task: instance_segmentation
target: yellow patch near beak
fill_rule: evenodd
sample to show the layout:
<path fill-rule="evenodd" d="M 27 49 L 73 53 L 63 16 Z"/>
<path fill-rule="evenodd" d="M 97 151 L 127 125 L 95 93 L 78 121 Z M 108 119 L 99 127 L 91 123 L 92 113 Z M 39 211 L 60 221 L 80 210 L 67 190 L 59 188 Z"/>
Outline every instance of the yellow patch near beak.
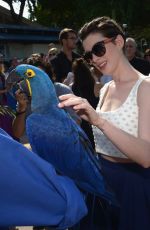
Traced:
<path fill-rule="evenodd" d="M 32 96 L 32 92 L 29 80 L 27 78 L 26 80 L 26 84 L 27 84 L 30 96 Z"/>

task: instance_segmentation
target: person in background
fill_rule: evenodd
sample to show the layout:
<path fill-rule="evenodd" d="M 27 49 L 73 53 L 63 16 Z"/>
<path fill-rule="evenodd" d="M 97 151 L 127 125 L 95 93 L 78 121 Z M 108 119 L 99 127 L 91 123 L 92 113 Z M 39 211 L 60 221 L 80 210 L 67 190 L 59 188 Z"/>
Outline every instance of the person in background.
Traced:
<path fill-rule="evenodd" d="M 50 49 L 49 50 L 45 61 L 49 63 L 52 61 L 50 60 L 53 60 L 56 56 L 58 53 L 58 49 L 55 47 L 54 47 Z"/>
<path fill-rule="evenodd" d="M 49 43 L 48 46 L 48 50 L 55 47 L 55 44 L 53 43 Z"/>
<path fill-rule="evenodd" d="M 0 65 L 0 105 L 6 105 L 7 103 L 7 98 L 6 94 L 8 90 L 8 88 L 6 88 L 5 81 L 6 80 L 5 77 L 6 79 L 5 75 L 4 70 L 5 72 L 4 65 L 4 64 L 1 60 Z"/>
<path fill-rule="evenodd" d="M 96 110 L 90 105 L 86 99 L 73 95 L 65 95 L 58 97 L 61 101 L 58 106 L 60 108 L 71 106 L 81 117 L 93 125 L 93 131 L 95 139 L 96 151 L 99 157 L 103 173 L 107 181 L 116 195 L 119 205 L 118 225 L 113 229 L 122 230 L 142 230 L 140 229 L 149 230 L 150 228 L 150 141 L 150 121 L 149 117 L 150 111 L 150 78 L 144 75 L 131 66 L 124 54 L 125 39 L 124 32 L 117 22 L 110 18 L 104 16 L 93 20 L 83 26 L 80 31 L 80 36 L 86 54 L 94 65 L 104 74 L 112 76 L 113 80 L 104 85 L 100 93 L 100 100 Z"/>
<path fill-rule="evenodd" d="M 146 49 L 144 55 L 144 59 L 147 60 L 150 64 L 150 48 L 148 49 Z"/>
<path fill-rule="evenodd" d="M 44 61 L 44 54 L 40 53 L 32 53 L 29 58 L 32 58 L 34 60 L 38 60 L 42 62 Z M 28 61 L 28 58 L 27 59 Z"/>
<path fill-rule="evenodd" d="M 17 102 L 14 96 L 14 91 L 16 91 L 15 87 L 14 87 L 10 89 L 9 90 L 7 93 L 7 103 L 10 108 L 15 111 Z M 17 57 L 13 57 L 11 61 L 10 59 L 10 66 L 7 71 L 7 77 L 11 71 L 16 68 L 16 65 L 17 67 L 20 63 L 19 59 Z"/>
<path fill-rule="evenodd" d="M 13 57 L 10 61 L 10 67 L 8 69 L 8 73 L 10 73 L 16 66 L 20 64 L 18 58 L 17 57 Z"/>
<path fill-rule="evenodd" d="M 13 121 L 15 117 L 15 114 L 10 107 L 6 106 L 4 106 L 0 105 L 0 128 L 2 128 L 4 130 L 10 135 L 14 138 L 13 134 L 12 125 Z"/>
<path fill-rule="evenodd" d="M 98 69 L 93 66 L 92 65 L 91 70 L 92 74 L 95 80 L 95 82 L 94 93 L 96 97 L 99 97 L 100 89 L 108 82 L 112 80 L 112 77 L 108 75 L 103 75 Z"/>
<path fill-rule="evenodd" d="M 74 75 L 73 72 L 70 72 L 66 75 L 68 76 L 64 79 L 63 84 L 64 84 L 71 87 L 73 83 L 74 79 Z"/>
<path fill-rule="evenodd" d="M 6 86 L 6 81 L 4 71 L 4 66 L 3 62 L 0 62 L 0 128 L 4 129 L 6 132 L 14 138 L 13 134 L 12 125 L 13 121 L 15 117 L 15 111 L 14 111 L 8 106 L 7 99 L 7 94 L 11 87 L 11 84 L 7 84 Z"/>
<path fill-rule="evenodd" d="M 86 98 L 87 100 L 93 108 L 96 108 L 98 101 L 99 97 L 96 97 L 94 93 L 95 81 L 93 77 L 89 67 L 84 59 L 80 58 L 74 61 L 72 65 L 72 71 L 74 75 L 74 79 L 72 85 L 72 90 L 75 95 Z M 95 148 L 94 139 L 91 125 L 86 121 L 84 120 L 82 120 L 81 127 L 85 132 L 89 138 L 93 147 L 94 148 Z"/>
<path fill-rule="evenodd" d="M 56 57 L 51 60 L 51 63 L 54 70 L 54 72 L 56 76 L 56 81 L 59 82 L 63 82 L 65 78 L 66 78 L 68 73 L 72 71 L 72 63 L 75 59 L 80 57 L 81 56 L 73 51 L 76 47 L 77 39 L 78 39 L 76 31 L 75 31 L 72 29 L 68 28 L 64 28 L 60 33 L 59 36 L 59 40 L 61 44 L 62 48 L 60 52 L 56 55 Z"/>
<path fill-rule="evenodd" d="M 142 58 L 136 56 L 137 49 L 137 45 L 135 39 L 134 39 L 130 37 L 129 36 L 126 40 L 125 45 L 125 51 L 126 57 L 127 57 L 129 61 L 132 66 L 143 74 L 145 75 L 149 75 L 150 71 L 150 63 L 146 60 L 145 60 Z"/>

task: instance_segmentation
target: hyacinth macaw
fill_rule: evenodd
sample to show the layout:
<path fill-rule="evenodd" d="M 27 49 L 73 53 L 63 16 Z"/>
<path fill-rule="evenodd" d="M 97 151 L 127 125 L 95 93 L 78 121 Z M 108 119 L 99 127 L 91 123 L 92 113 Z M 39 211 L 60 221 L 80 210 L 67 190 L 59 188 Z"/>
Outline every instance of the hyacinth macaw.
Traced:
<path fill-rule="evenodd" d="M 11 138 L 4 130 L 0 129 L 0 205 L 0 226 L 51 226 L 57 229 L 65 229 L 75 224 L 88 212 L 84 201 L 84 197 L 70 178 L 58 175 L 51 164 L 41 158 L 36 154 L 26 148 L 21 144 Z"/>
<path fill-rule="evenodd" d="M 8 78 L 11 82 L 24 79 L 20 83 L 20 87 L 27 95 L 31 97 L 31 106 L 32 114 L 27 118 L 26 127 L 27 134 L 33 151 L 53 165 L 58 172 L 73 179 L 78 186 L 84 191 L 90 192 L 114 203 L 116 202 L 114 195 L 108 186 L 105 182 L 99 162 L 94 155 L 95 153 L 85 133 L 63 109 L 58 108 L 58 98 L 57 98 L 54 86 L 47 74 L 42 70 L 34 66 L 24 64 L 17 66 L 15 70 L 11 72 Z"/>

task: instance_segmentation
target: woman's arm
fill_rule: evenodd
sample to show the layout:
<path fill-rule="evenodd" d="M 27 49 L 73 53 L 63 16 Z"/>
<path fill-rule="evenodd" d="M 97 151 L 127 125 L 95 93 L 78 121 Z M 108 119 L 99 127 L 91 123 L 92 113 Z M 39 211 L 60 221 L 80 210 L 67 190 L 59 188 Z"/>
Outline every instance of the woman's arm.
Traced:
<path fill-rule="evenodd" d="M 63 102 L 59 103 L 59 108 L 66 106 L 72 106 L 75 111 L 84 119 L 91 123 L 92 125 L 96 126 L 103 131 L 105 135 L 109 138 L 114 145 L 129 158 L 146 168 L 150 167 L 150 121 L 149 117 L 150 113 L 150 100 L 147 100 L 147 98 L 150 98 L 150 83 L 145 86 L 145 82 L 140 88 L 138 94 L 139 116 L 139 121 L 138 136 L 136 137 L 133 136 L 113 125 L 112 123 L 101 117 L 96 112 L 89 104 L 85 99 L 74 96 L 68 95 L 64 95 L 58 98 Z"/>

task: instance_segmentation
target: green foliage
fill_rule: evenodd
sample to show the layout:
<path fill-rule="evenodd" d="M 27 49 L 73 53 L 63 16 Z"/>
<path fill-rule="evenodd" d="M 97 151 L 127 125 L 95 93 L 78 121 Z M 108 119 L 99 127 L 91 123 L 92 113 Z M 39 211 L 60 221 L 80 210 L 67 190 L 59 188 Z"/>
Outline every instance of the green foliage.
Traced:
<path fill-rule="evenodd" d="M 11 14 L 12 16 L 12 20 L 13 18 L 14 23 L 20 24 L 22 23 L 23 13 L 25 7 L 26 1 L 27 1 L 29 8 L 30 12 L 33 10 L 31 9 L 36 7 L 35 6 L 36 0 L 2 0 L 9 5 Z M 18 3 L 19 5 L 19 13 L 17 14 L 14 9 L 14 3 Z"/>
<path fill-rule="evenodd" d="M 150 11 L 150 1 L 148 0 L 107 0 L 100 0 L 102 1 L 96 0 L 58 0 L 52 1 L 54 0 L 37 0 L 37 6 L 34 12 L 34 16 L 36 17 L 38 22 L 46 26 L 54 26 L 62 28 L 63 27 L 70 27 L 78 29 L 87 21 L 91 20 L 93 18 L 105 15 L 112 17 L 118 21 L 122 24 L 127 24 L 128 26 L 129 33 L 132 33 L 132 31 L 138 31 L 137 27 L 141 28 L 139 36 L 147 36 L 150 40 L 150 36 L 148 27 Z M 142 35 L 140 34 L 142 30 Z"/>
<path fill-rule="evenodd" d="M 36 19 L 38 23 L 48 27 L 58 27 L 60 28 L 69 27 L 73 28 L 77 30 L 86 22 L 96 17 L 99 17 L 104 15 L 109 16 L 115 19 L 121 24 L 127 24 L 128 26 L 127 28 L 129 35 L 133 35 L 137 37 L 144 37 L 150 40 L 149 18 L 150 12 L 150 0 L 13 0 L 4 0 L 12 7 L 12 2 L 20 2 L 23 7 L 25 2 L 27 1 L 29 7 L 29 11 L 31 15 L 31 20 Z"/>

